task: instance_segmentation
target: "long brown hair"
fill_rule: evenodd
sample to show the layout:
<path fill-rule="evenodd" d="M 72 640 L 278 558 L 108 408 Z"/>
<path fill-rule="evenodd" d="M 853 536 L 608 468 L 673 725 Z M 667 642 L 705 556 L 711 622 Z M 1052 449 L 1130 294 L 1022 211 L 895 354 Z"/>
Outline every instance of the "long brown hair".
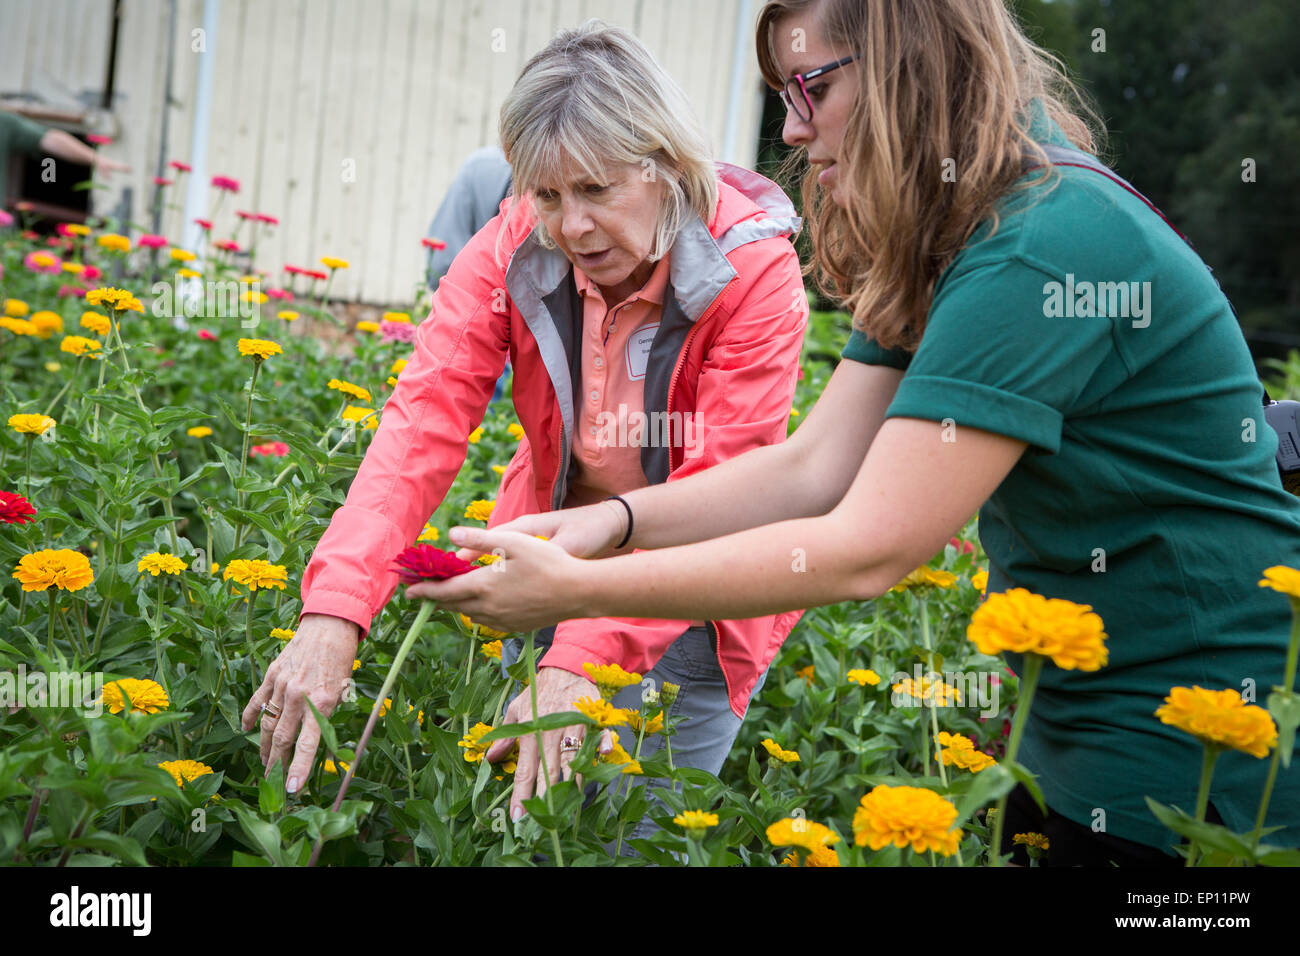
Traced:
<path fill-rule="evenodd" d="M 801 183 L 805 218 L 809 222 L 814 255 L 805 268 L 824 293 L 844 303 L 857 327 L 886 347 L 914 350 L 923 332 L 936 281 L 982 221 L 989 217 L 997 229 L 996 203 L 1022 174 L 1022 157 L 1029 155 L 1046 168 L 1034 183 L 1053 176 L 1047 156 L 1026 130 L 1028 111 L 1035 98 L 1076 147 L 1096 153 L 1105 130 L 1095 111 L 1070 80 L 1061 61 L 1029 40 L 1001 0 L 769 0 L 757 22 L 757 52 L 763 77 L 774 89 L 786 82 L 777 62 L 777 25 L 786 15 L 814 12 L 824 40 L 842 53 L 858 53 L 855 99 L 843 136 L 839 176 L 849 204 L 840 208 L 816 182 L 816 171 L 808 170 Z M 806 167 L 805 150 L 796 150 L 791 162 Z M 944 180 L 947 169 L 955 173 L 955 181 Z"/>

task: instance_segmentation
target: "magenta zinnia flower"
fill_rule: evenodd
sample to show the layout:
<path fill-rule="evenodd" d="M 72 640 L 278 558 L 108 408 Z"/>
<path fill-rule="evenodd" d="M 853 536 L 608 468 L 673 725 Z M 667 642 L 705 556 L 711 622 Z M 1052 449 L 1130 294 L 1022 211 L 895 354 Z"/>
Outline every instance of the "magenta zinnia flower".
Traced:
<path fill-rule="evenodd" d="M 188 172 L 192 171 L 192 167 L 188 164 L 175 160 L 169 161 L 169 166 L 181 172 Z"/>
<path fill-rule="evenodd" d="M 168 240 L 163 235 L 149 234 L 142 234 L 138 240 L 138 245 L 150 248 L 161 248 L 168 245 Z"/>
<path fill-rule="evenodd" d="M 36 511 L 30 502 L 24 497 L 15 493 L 0 491 L 0 521 L 9 524 L 22 524 L 31 521 Z"/>
<path fill-rule="evenodd" d="M 397 566 L 392 568 L 396 572 L 403 583 L 410 584 L 417 583 L 423 580 L 444 580 L 474 570 L 474 566 L 462 560 L 453 553 L 445 551 L 428 544 L 417 544 L 403 550 L 396 558 Z"/>
<path fill-rule="evenodd" d="M 199 338 L 206 341 L 215 341 L 219 338 L 209 330 L 200 328 L 197 333 Z"/>
<path fill-rule="evenodd" d="M 35 251 L 28 254 L 24 260 L 24 265 L 33 271 L 49 274 L 59 274 L 62 270 L 61 260 L 52 253 L 41 251 Z"/>
<path fill-rule="evenodd" d="M 222 176 L 213 176 L 211 182 L 212 186 L 216 188 L 234 193 L 238 192 L 240 188 L 240 184 L 238 180 L 230 177 Z"/>
<path fill-rule="evenodd" d="M 399 341 L 405 343 L 414 342 L 416 335 L 416 326 L 409 323 L 382 321 L 380 325 L 380 333 L 385 341 Z"/>

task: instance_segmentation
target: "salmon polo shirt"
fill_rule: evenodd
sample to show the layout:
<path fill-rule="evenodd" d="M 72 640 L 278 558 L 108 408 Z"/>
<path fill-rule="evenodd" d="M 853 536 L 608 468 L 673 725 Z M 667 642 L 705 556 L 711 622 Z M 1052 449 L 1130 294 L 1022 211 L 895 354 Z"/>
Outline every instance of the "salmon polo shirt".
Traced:
<path fill-rule="evenodd" d="M 641 441 L 619 441 L 619 437 L 649 433 L 622 423 L 644 414 L 644 381 L 651 345 L 660 323 L 663 299 L 669 279 L 668 256 L 659 260 L 643 288 L 610 308 L 599 287 L 575 265 L 574 272 L 575 285 L 583 300 L 583 327 L 580 346 L 582 392 L 575 404 L 575 432 L 571 449 L 577 469 L 564 506 L 583 506 L 648 485 L 641 463 Z"/>

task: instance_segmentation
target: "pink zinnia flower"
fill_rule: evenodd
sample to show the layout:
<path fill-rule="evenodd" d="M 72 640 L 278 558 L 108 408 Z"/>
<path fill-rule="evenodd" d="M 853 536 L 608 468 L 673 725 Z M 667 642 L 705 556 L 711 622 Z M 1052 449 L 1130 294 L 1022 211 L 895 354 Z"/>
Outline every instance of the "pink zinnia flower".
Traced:
<path fill-rule="evenodd" d="M 446 248 L 446 242 L 441 240 L 426 237 L 421 239 L 421 243 L 428 248 L 435 250 L 440 250 Z"/>
<path fill-rule="evenodd" d="M 293 294 L 287 290 L 272 288 L 268 288 L 265 293 L 272 299 L 293 300 Z"/>
<path fill-rule="evenodd" d="M 15 221 L 13 216 L 5 210 L 0 209 L 0 227 L 7 227 L 12 225 Z"/>
<path fill-rule="evenodd" d="M 277 441 L 257 446 L 250 447 L 249 456 L 253 457 L 258 455 L 280 457 L 288 453 L 290 449 L 286 443 Z"/>
<path fill-rule="evenodd" d="M 304 274 L 308 271 L 301 267 L 291 264 L 287 264 L 283 267 L 285 272 L 295 275 L 298 274 Z"/>
<path fill-rule="evenodd" d="M 302 274 L 306 275 L 311 278 L 316 280 L 323 281 L 329 279 L 329 274 L 316 270 L 303 270 Z"/>
<path fill-rule="evenodd" d="M 972 542 L 954 537 L 948 542 L 955 547 L 959 553 L 974 553 L 976 549 Z"/>
<path fill-rule="evenodd" d="M 229 239 L 220 239 L 213 242 L 213 245 L 217 248 L 234 253 L 240 251 L 240 247 L 237 242 Z"/>
<path fill-rule="evenodd" d="M 168 162 L 171 167 L 181 172 L 188 172 L 192 171 L 192 167 L 188 164 L 175 160 Z"/>
<path fill-rule="evenodd" d="M 212 221 L 197 218 L 193 221 L 206 231 L 210 231 L 213 227 Z"/>
<path fill-rule="evenodd" d="M 207 341 L 218 341 L 218 336 L 206 329 L 200 328 L 197 333 L 198 337 L 202 340 Z"/>
<path fill-rule="evenodd" d="M 37 511 L 28 499 L 15 493 L 0 491 L 0 521 L 9 524 L 21 524 L 30 522 Z"/>
<path fill-rule="evenodd" d="M 47 237 L 46 242 L 46 246 L 53 248 L 63 248 L 65 244 L 65 240 L 57 236 L 53 236 L 51 237 Z"/>
<path fill-rule="evenodd" d="M 464 561 L 451 552 L 447 552 L 428 544 L 417 544 L 403 550 L 395 559 L 397 567 L 391 568 L 405 584 L 417 583 L 423 580 L 444 580 L 474 570 L 474 566 Z"/>
<path fill-rule="evenodd" d="M 111 137 L 99 134 L 87 134 L 86 138 L 90 143 L 98 145 L 106 145 L 110 144 L 114 141 Z"/>
<path fill-rule="evenodd" d="M 153 234 L 144 234 L 139 237 L 138 241 L 138 245 L 150 248 L 160 248 L 168 245 L 168 240 L 164 236 Z"/>
<path fill-rule="evenodd" d="M 50 252 L 36 251 L 27 255 L 24 260 L 24 265 L 33 271 L 48 274 L 59 274 L 62 270 L 61 260 Z"/>
<path fill-rule="evenodd" d="M 410 323 L 384 321 L 380 322 L 380 333 L 385 341 L 399 341 L 405 343 L 410 343 L 414 341 L 416 336 L 416 326 Z"/>
<path fill-rule="evenodd" d="M 58 289 L 56 295 L 60 297 L 75 296 L 80 297 L 86 295 L 87 289 L 80 286 L 72 285 L 61 285 Z"/>
<path fill-rule="evenodd" d="M 80 276 L 83 281 L 90 282 L 100 278 L 103 274 L 102 270 L 93 265 L 88 265 L 83 268 Z"/>
<path fill-rule="evenodd" d="M 252 212 L 243 210 L 236 210 L 236 214 L 240 219 L 247 220 L 256 218 L 256 214 Z"/>
<path fill-rule="evenodd" d="M 218 189 L 235 193 L 239 192 L 240 184 L 238 180 L 230 177 L 222 176 L 213 176 L 211 182 L 212 186 Z"/>
<path fill-rule="evenodd" d="M 153 183 L 157 186 L 169 186 L 174 184 L 173 180 L 163 177 L 155 176 L 153 179 Z"/>
<path fill-rule="evenodd" d="M 274 226 L 278 226 L 279 222 L 278 218 L 265 214 L 259 213 L 255 216 L 259 222 Z"/>

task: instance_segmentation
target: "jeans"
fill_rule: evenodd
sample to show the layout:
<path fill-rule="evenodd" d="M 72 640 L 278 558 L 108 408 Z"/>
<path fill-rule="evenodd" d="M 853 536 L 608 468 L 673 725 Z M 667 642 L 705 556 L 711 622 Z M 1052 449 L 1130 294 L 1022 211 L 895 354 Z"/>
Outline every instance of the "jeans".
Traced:
<path fill-rule="evenodd" d="M 653 688 L 658 692 L 665 681 L 679 685 L 680 689 L 669 715 L 688 718 L 680 723 L 671 739 L 674 766 L 696 768 L 718 775 L 743 722 L 731 709 L 727 689 L 710 629 L 706 625 L 687 628 L 671 645 L 645 677 L 654 680 Z M 624 688 L 614 699 L 614 706 L 636 710 L 641 706 L 643 683 Z M 626 846 L 627 840 L 647 837 L 658 829 L 648 814 L 625 837 L 622 855 L 636 855 Z M 503 667 L 513 663 L 522 652 L 522 640 L 514 638 L 503 642 Z M 642 742 L 641 757 L 653 755 L 661 749 L 665 739 L 662 734 L 647 734 Z M 636 753 L 636 734 L 626 727 L 617 728 L 620 743 L 631 755 Z M 554 628 L 540 630 L 537 636 L 538 658 L 554 637 Z M 633 778 L 648 785 L 647 794 L 651 795 L 656 787 L 668 787 L 669 780 Z M 759 692 L 766 680 L 766 670 L 756 684 L 750 699 Z M 652 806 L 663 807 L 652 795 Z"/>

